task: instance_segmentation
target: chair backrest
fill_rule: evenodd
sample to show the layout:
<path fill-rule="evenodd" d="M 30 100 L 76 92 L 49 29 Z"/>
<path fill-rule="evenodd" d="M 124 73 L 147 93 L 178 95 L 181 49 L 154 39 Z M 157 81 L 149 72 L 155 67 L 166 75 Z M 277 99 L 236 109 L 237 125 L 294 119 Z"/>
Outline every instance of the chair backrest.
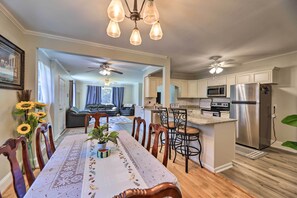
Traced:
<path fill-rule="evenodd" d="M 105 113 L 100 113 L 96 112 L 98 113 L 91 113 L 86 115 L 85 118 L 85 133 L 87 133 L 87 128 L 89 120 L 90 116 L 91 117 L 95 118 L 95 121 L 94 128 L 98 128 L 96 127 L 100 126 L 100 118 L 102 117 L 106 117 L 106 122 L 108 125 L 109 121 L 109 115 Z"/>
<path fill-rule="evenodd" d="M 178 198 L 182 198 L 182 195 L 180 190 L 177 186 L 172 183 L 166 182 L 167 183 L 162 183 L 158 185 L 148 189 L 128 189 L 116 196 L 113 197 L 115 198 L 162 198 L 167 197 Z"/>
<path fill-rule="evenodd" d="M 174 124 L 177 132 L 180 131 L 184 131 L 186 134 L 187 122 L 187 109 L 173 108 L 175 109 L 172 109 L 174 120 Z"/>
<path fill-rule="evenodd" d="M 134 117 L 133 122 L 132 130 L 132 134 L 131 134 L 138 142 L 139 138 L 139 137 L 141 126 L 142 124 L 143 130 L 142 140 L 141 142 L 142 146 L 146 147 L 145 146 L 146 132 L 146 121 L 140 117 Z"/>
<path fill-rule="evenodd" d="M 16 152 L 18 148 L 19 144 L 22 144 L 22 154 L 23 164 L 28 182 L 30 187 L 31 186 L 35 179 L 34 175 L 32 171 L 28 154 L 27 141 L 25 137 L 21 136 L 13 140 L 12 138 L 7 140 L 0 148 L 0 155 L 2 154 L 7 157 L 10 163 L 11 171 L 13 178 L 13 183 L 15 192 L 18 198 L 19 197 L 24 197 L 26 193 L 26 189 L 25 182 L 23 176 L 22 171 L 17 160 Z"/>
<path fill-rule="evenodd" d="M 164 127 L 159 124 L 155 124 L 151 123 L 149 126 L 149 134 L 153 133 L 152 132 L 153 129 L 155 133 L 155 134 L 153 146 L 152 151 L 152 155 L 157 158 L 158 154 L 158 150 L 160 135 L 163 133 L 165 136 L 165 148 L 163 158 L 163 164 L 166 168 L 167 167 L 168 157 L 169 142 L 169 138 L 168 129 Z"/>
<path fill-rule="evenodd" d="M 162 126 L 167 128 L 169 125 L 169 120 L 168 122 L 169 117 L 167 108 L 165 107 L 159 107 L 158 110 L 159 110 L 159 114 L 161 123 Z"/>
<path fill-rule="evenodd" d="M 42 153 L 40 136 L 42 135 L 44 139 L 45 146 L 46 152 L 48 159 L 50 159 L 52 155 L 55 151 L 56 150 L 55 147 L 53 139 L 52 128 L 53 127 L 49 124 L 45 123 L 41 125 L 41 126 L 37 128 L 36 133 L 36 153 L 39 166 L 41 170 L 44 168 L 45 164 Z"/>

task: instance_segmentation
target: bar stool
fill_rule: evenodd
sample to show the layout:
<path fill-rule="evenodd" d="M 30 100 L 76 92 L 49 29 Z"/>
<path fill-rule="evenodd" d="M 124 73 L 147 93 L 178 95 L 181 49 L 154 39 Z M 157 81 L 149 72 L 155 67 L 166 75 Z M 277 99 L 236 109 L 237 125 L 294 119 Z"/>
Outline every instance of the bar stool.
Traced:
<path fill-rule="evenodd" d="M 185 156 L 185 172 L 188 173 L 188 160 L 190 156 L 198 156 L 199 162 L 202 169 L 203 167 L 201 161 L 201 153 L 202 149 L 201 144 L 199 137 L 200 131 L 198 128 L 190 127 L 187 126 L 187 109 L 172 109 L 173 113 L 174 121 L 176 129 L 176 134 L 174 142 L 175 152 L 175 154 L 173 162 L 175 162 L 177 152 Z M 189 144 L 194 141 L 198 141 L 199 147 L 200 148 L 198 148 Z"/>
<path fill-rule="evenodd" d="M 169 120 L 169 116 L 168 109 L 165 107 L 160 107 L 159 109 L 158 107 L 159 113 L 161 124 L 164 127 L 168 130 L 169 138 L 169 159 L 171 159 L 171 149 L 174 149 L 175 130 L 175 127 L 174 122 L 170 122 Z M 165 143 L 165 137 L 164 139 L 162 134 L 160 135 L 160 139 L 161 145 L 159 153 L 160 152 L 162 151 L 162 148 Z"/>

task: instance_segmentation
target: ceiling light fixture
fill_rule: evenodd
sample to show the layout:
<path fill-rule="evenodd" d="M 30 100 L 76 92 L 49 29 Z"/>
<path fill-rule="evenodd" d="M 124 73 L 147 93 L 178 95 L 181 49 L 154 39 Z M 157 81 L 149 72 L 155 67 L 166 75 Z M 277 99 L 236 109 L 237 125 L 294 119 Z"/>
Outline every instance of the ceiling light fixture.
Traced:
<path fill-rule="evenodd" d="M 109 70 L 105 69 L 101 70 L 98 72 L 102 75 L 107 76 L 111 74 L 111 72 Z"/>
<path fill-rule="evenodd" d="M 104 85 L 107 86 L 111 85 L 110 84 L 110 81 L 107 77 L 104 81 Z"/>
<path fill-rule="evenodd" d="M 215 61 L 210 65 L 211 70 L 210 68 L 209 72 L 211 74 L 218 74 L 222 72 L 223 70 L 222 65 L 223 67 L 224 62 L 219 61 L 217 60 L 223 57 L 221 56 L 213 56 L 208 59 Z"/>
<path fill-rule="evenodd" d="M 125 15 L 124 9 L 121 0 L 112 0 L 107 10 L 108 16 L 110 20 L 107 29 L 107 34 L 111 37 L 116 38 L 120 37 L 121 32 L 118 23 L 123 21 L 125 17 L 130 19 L 130 20 L 134 21 L 135 25 L 130 38 L 130 43 L 133 45 L 139 45 L 143 42 L 139 30 L 137 26 L 137 21 L 142 20 L 147 24 L 152 26 L 149 35 L 152 40 L 159 40 L 162 38 L 163 34 L 159 20 L 159 13 L 156 7 L 154 0 L 143 0 L 140 10 L 138 12 L 137 0 L 134 0 L 133 10 L 132 12 L 129 6 L 127 0 L 124 0 L 129 12 L 130 16 Z M 141 18 L 141 13 L 144 7 L 143 15 Z"/>

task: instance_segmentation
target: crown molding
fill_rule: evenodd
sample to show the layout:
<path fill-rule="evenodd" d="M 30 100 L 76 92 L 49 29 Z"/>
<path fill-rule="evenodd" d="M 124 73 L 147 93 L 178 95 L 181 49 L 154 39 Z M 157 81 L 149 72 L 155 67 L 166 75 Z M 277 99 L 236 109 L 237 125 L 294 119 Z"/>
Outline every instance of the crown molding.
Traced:
<path fill-rule="evenodd" d="M 64 41 L 74 43 L 85 45 L 89 46 L 102 48 L 110 50 L 114 50 L 129 53 L 139 55 L 147 56 L 151 57 L 164 59 L 168 59 L 168 57 L 167 56 L 150 53 L 141 51 L 134 50 L 118 47 L 107 45 L 96 43 L 94 42 L 77 39 L 50 34 L 39 32 L 29 30 L 25 30 L 24 33 L 24 34 L 29 35 L 46 38 Z"/>
<path fill-rule="evenodd" d="M 281 57 L 290 55 L 295 54 L 297 54 L 297 50 L 296 50 L 294 51 L 293 51 L 281 54 L 276 55 L 263 58 L 250 61 L 242 63 L 242 65 L 253 63 L 258 62 L 264 61 L 272 59 Z"/>
<path fill-rule="evenodd" d="M 23 33 L 24 33 L 26 29 L 25 29 L 19 21 L 12 15 L 10 11 L 7 10 L 1 2 L 0 3 L 0 10 L 14 25 Z"/>

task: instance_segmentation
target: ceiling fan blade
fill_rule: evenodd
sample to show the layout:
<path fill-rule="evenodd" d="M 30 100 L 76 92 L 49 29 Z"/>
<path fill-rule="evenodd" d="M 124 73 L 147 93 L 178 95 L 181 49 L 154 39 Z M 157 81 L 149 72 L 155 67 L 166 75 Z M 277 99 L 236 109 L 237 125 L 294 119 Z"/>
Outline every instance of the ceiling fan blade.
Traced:
<path fill-rule="evenodd" d="M 120 74 L 122 74 L 124 73 L 116 70 L 110 69 L 109 71 Z"/>
<path fill-rule="evenodd" d="M 93 69 L 96 70 L 94 69 L 99 69 L 99 67 L 88 67 L 88 68 Z"/>
<path fill-rule="evenodd" d="M 84 72 L 82 73 L 87 73 L 96 71 L 97 69 L 98 68 Z"/>

